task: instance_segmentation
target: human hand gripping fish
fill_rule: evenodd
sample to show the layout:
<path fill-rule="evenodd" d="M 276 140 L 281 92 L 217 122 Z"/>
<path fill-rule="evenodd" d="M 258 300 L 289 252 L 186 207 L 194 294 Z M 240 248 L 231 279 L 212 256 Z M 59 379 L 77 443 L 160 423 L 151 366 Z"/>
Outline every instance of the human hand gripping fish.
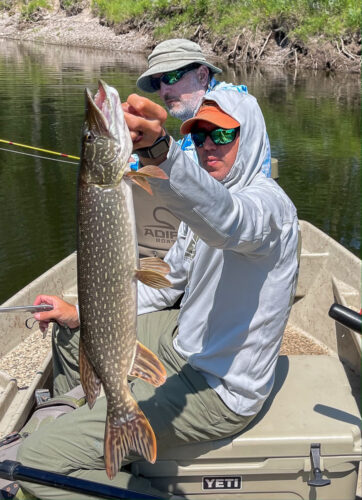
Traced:
<path fill-rule="evenodd" d="M 94 97 L 86 89 L 86 116 L 83 133 L 81 161 L 79 171 L 77 192 L 78 196 L 77 205 L 78 238 L 77 245 L 78 290 L 80 321 L 80 338 L 79 357 L 81 382 L 90 408 L 94 405 L 102 384 L 107 398 L 107 413 L 104 444 L 104 452 L 106 471 L 109 478 L 113 478 L 119 469 L 123 458 L 132 450 L 151 462 L 155 462 L 157 453 L 155 435 L 148 421 L 129 391 L 127 380 L 128 375 L 139 377 L 157 387 L 166 381 L 166 371 L 157 357 L 136 339 L 137 314 L 137 279 L 153 287 L 160 288 L 171 286 L 165 276 L 170 270 L 168 265 L 159 259 L 149 258 L 138 260 L 138 253 L 135 220 L 130 180 L 135 181 L 150 192 L 147 176 L 167 180 L 165 173 L 156 166 L 145 167 L 138 172 L 130 172 L 127 162 L 132 152 L 132 142 L 117 91 L 100 80 L 98 91 Z"/>
<path fill-rule="evenodd" d="M 122 103 L 122 107 L 124 112 L 125 118 L 135 150 L 149 146 L 150 146 L 161 136 L 165 135 L 166 133 L 163 126 L 167 118 L 167 114 L 166 110 L 156 103 L 152 102 L 150 99 L 140 96 L 137 94 L 131 94 L 125 103 Z"/>

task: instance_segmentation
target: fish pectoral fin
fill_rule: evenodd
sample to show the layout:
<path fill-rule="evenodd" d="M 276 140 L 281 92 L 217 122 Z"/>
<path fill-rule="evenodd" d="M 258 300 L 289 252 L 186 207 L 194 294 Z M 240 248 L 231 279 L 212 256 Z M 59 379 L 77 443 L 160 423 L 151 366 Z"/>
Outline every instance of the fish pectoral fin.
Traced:
<path fill-rule="evenodd" d="M 163 179 L 165 180 L 169 178 L 168 177 L 166 173 L 160 167 L 153 165 L 149 165 L 141 168 L 139 170 L 127 172 L 127 176 L 131 178 L 131 179 L 137 177 L 145 177 Z"/>
<path fill-rule="evenodd" d="M 107 475 L 110 479 L 114 478 L 121 465 L 124 458 L 131 450 L 137 453 L 151 463 L 156 462 L 157 452 L 157 448 L 156 439 L 152 428 L 148 420 L 131 396 L 128 405 L 130 410 L 122 421 L 107 414 L 104 447 L 104 455 Z"/>
<path fill-rule="evenodd" d="M 135 276 L 138 280 L 147 285 L 153 288 L 159 289 L 168 287 L 172 286 L 171 282 L 166 278 L 165 278 L 164 274 L 157 271 L 137 269 L 135 272 Z"/>
<path fill-rule="evenodd" d="M 137 341 L 136 346 L 136 352 L 133 364 L 129 374 L 131 376 L 137 377 L 157 387 L 161 386 L 166 380 L 167 376 L 166 371 L 163 365 L 156 355 L 141 343 Z"/>
<path fill-rule="evenodd" d="M 94 405 L 96 400 L 100 393 L 101 389 L 101 381 L 95 371 L 91 363 L 88 358 L 83 346 L 82 339 L 80 339 L 79 346 L 79 364 L 80 376 L 81 384 L 85 393 L 88 404 L 91 409 Z"/>
<path fill-rule="evenodd" d="M 152 165 L 144 166 L 140 170 L 127 172 L 126 176 L 133 182 L 145 190 L 151 195 L 153 194 L 151 187 L 147 179 L 148 178 L 168 179 L 168 177 L 164 171 L 160 168 Z"/>
<path fill-rule="evenodd" d="M 157 271 L 162 274 L 165 275 L 169 273 L 170 271 L 170 266 L 164 261 L 160 258 L 156 257 L 146 257 L 140 259 L 140 269 L 143 270 L 150 270 Z"/>
<path fill-rule="evenodd" d="M 141 177 L 136 177 L 129 175 L 130 173 L 125 174 L 128 176 L 129 176 L 133 183 L 137 185 L 146 191 L 151 195 L 153 195 L 153 192 L 151 187 L 149 183 L 145 178 Z"/>

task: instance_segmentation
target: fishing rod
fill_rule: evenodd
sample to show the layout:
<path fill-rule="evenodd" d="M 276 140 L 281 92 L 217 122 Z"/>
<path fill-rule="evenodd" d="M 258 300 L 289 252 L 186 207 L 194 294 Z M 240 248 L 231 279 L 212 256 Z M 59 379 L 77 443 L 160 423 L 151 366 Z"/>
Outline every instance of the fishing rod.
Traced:
<path fill-rule="evenodd" d="M 11 460 L 5 460 L 0 463 L 0 478 L 12 481 L 26 481 L 62 489 L 104 499 L 119 499 L 159 500 L 160 498 L 117 487 L 61 474 L 54 473 L 34 468 L 23 466 L 20 462 Z"/>
<path fill-rule="evenodd" d="M 49 150 L 33 146 L 26 145 L 2 139 L 0 139 L 0 143 L 21 147 L 51 154 L 71 159 L 80 160 L 80 157 L 75 156 Z M 0 146 L 0 150 L 33 157 L 43 159 L 78 165 L 78 163 L 59 159 L 60 158 L 55 159 L 38 155 L 35 155 L 23 152 L 15 151 L 10 149 L 2 148 Z M 133 170 L 137 170 L 137 162 L 133 164 L 130 160 L 130 168 Z"/>
<path fill-rule="evenodd" d="M 0 139 L 0 143 L 2 143 L 14 146 L 30 149 L 37 151 L 55 155 L 67 158 L 79 160 L 80 159 L 79 157 L 63 153 L 45 149 L 33 146 L 23 144 L 14 142 L 8 140 Z"/>
<path fill-rule="evenodd" d="M 70 160 L 65 160 L 57 158 L 54 158 L 28 153 L 21 151 L 17 151 L 6 148 L 0 148 L 1 151 L 10 152 L 16 154 L 18 154 L 27 156 L 35 158 L 44 159 L 46 160 L 59 162 L 71 164 L 76 165 L 78 165 L 78 162 L 68 161 Z"/>

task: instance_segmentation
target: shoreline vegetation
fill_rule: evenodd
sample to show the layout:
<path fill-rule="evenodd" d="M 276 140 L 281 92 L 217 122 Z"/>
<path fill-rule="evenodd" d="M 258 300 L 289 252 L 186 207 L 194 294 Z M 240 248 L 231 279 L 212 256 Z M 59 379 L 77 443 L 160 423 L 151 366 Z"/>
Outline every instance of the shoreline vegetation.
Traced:
<path fill-rule="evenodd" d="M 222 59 L 226 63 L 239 65 L 244 63 L 317 70 L 360 73 L 361 64 L 361 41 L 360 24 L 361 8 L 359 0 L 129 0 L 0 0 L 0 38 L 6 38 L 72 46 L 149 53 L 157 43 L 168 38 L 188 38 L 199 43 L 207 54 Z"/>

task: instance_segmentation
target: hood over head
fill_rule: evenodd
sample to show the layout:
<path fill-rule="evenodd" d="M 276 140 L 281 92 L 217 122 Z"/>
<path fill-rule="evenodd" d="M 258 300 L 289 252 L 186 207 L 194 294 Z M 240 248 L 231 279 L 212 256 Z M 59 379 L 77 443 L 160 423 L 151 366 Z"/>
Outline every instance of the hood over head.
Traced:
<path fill-rule="evenodd" d="M 210 91 L 204 96 L 194 117 L 186 122 L 181 127 L 181 132 L 185 133 L 189 132 L 197 120 L 203 120 L 203 113 L 205 113 L 205 101 L 213 101 L 218 105 L 221 110 L 232 118 L 231 123 L 237 122 L 240 126 L 239 146 L 235 162 L 225 179 L 220 182 L 228 188 L 237 183 L 242 186 L 248 185 L 253 178 L 261 171 L 262 166 L 267 150 L 267 138 L 265 122 L 261 111 L 256 99 L 249 94 L 240 93 L 236 90 L 229 89 Z"/>

